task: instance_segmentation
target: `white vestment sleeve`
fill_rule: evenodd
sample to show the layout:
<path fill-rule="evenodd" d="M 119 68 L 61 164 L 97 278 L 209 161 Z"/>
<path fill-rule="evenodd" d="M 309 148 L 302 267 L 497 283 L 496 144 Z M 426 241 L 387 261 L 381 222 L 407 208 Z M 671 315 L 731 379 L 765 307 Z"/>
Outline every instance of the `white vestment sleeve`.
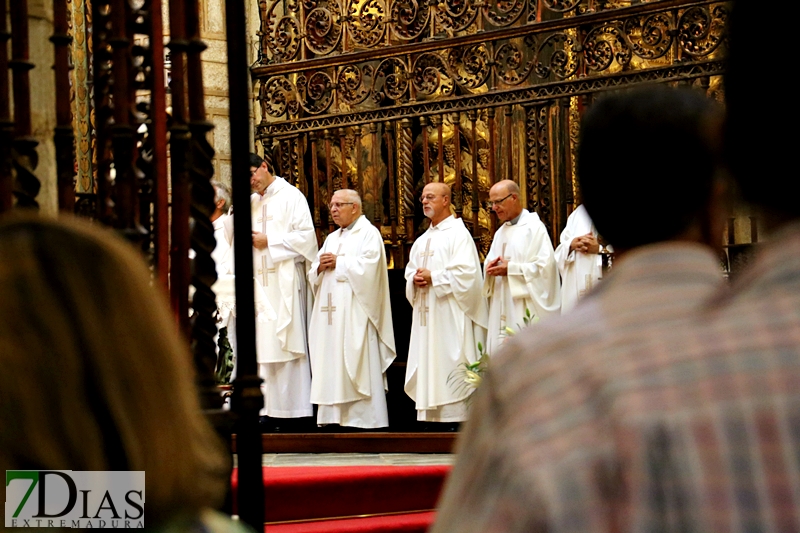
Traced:
<path fill-rule="evenodd" d="M 516 249 L 508 264 L 508 282 L 512 298 L 529 298 L 534 307 L 531 311 L 541 318 L 560 313 L 561 306 L 560 289 L 560 280 L 555 261 L 552 245 L 548 236 L 543 226 L 537 225 L 529 228 L 526 234 L 526 242 Z"/>
<path fill-rule="evenodd" d="M 322 280 L 324 273 L 318 273 L 318 268 L 320 264 L 320 255 L 327 251 L 327 245 L 333 234 L 330 234 L 326 239 L 311 265 L 307 275 L 309 282 L 312 286 L 315 294 Z"/>
<path fill-rule="evenodd" d="M 563 278 L 567 265 L 574 262 L 575 258 L 575 251 L 570 249 L 571 243 L 577 236 L 575 233 L 575 217 L 571 214 L 567 221 L 566 225 L 560 236 L 560 243 L 554 252 L 559 272 Z"/>
<path fill-rule="evenodd" d="M 406 281 L 406 290 L 405 292 L 407 300 L 412 306 L 414 306 L 417 290 L 416 286 L 414 284 L 413 279 L 417 269 L 416 261 L 418 244 L 423 238 L 422 236 L 415 241 L 409 254 L 409 260 L 405 269 L 404 274 Z"/>
<path fill-rule="evenodd" d="M 431 276 L 432 284 L 436 297 L 441 298 L 453 292 L 451 284 L 453 277 L 450 268 L 453 267 L 449 264 L 447 268 L 434 271 L 431 271 Z"/>
<path fill-rule="evenodd" d="M 384 373 L 395 357 L 395 344 L 390 301 L 387 265 L 383 240 L 379 231 L 362 215 L 356 222 L 348 241 L 357 243 L 357 250 L 338 257 L 334 273 L 337 281 L 347 281 L 352 289 L 355 300 L 359 303 L 378 334 L 380 341 L 389 350 L 382 350 L 382 371 Z"/>
<path fill-rule="evenodd" d="M 477 255 L 474 243 L 471 238 L 466 240 L 462 238 L 464 234 L 460 233 L 455 233 L 456 242 L 451 245 L 452 252 L 448 264 L 442 269 L 431 271 L 432 286 L 437 297 L 441 298 L 453 293 L 465 293 L 472 290 L 475 278 L 482 275 L 475 266 L 480 264 L 475 262 L 473 255 Z"/>
<path fill-rule="evenodd" d="M 283 234 L 281 239 L 274 242 L 270 240 L 268 244 L 270 255 L 273 261 L 277 263 L 303 256 L 307 261 L 312 262 L 318 250 L 315 231 L 306 199 L 298 190 L 292 199 L 293 203 L 290 216 L 289 231 Z"/>

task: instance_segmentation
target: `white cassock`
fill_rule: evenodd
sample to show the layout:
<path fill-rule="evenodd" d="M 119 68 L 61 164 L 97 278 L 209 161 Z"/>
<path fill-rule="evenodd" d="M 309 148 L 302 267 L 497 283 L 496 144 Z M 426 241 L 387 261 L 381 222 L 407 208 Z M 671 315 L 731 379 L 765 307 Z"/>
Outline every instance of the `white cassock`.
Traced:
<path fill-rule="evenodd" d="M 233 219 L 232 215 L 226 214 L 222 214 L 217 219 L 212 222 L 216 244 L 214 249 L 211 254 L 215 262 L 218 278 L 224 275 L 232 272 Z"/>
<path fill-rule="evenodd" d="M 487 352 L 492 355 L 506 338 L 505 327 L 518 331 L 523 326 L 526 309 L 539 320 L 559 315 L 561 306 L 560 282 L 552 244 L 546 229 L 536 213 L 523 210 L 516 224 L 504 223 L 496 232 L 484 266 L 500 256 L 508 261 L 508 276 L 485 276 L 484 292 L 489 302 L 489 327 L 487 341 Z"/>
<path fill-rule="evenodd" d="M 387 264 L 383 240 L 379 231 L 362 215 L 349 228 L 342 228 L 328 235 L 307 276 L 314 290 L 315 301 L 309 327 L 309 343 L 312 371 L 311 402 L 318 405 L 317 423 L 366 428 L 388 427 L 385 372 L 396 356 L 389 292 Z M 323 253 L 332 253 L 338 255 L 335 269 L 318 274 L 319 255 Z"/>
<path fill-rule="evenodd" d="M 235 309 L 235 288 L 233 272 L 233 216 L 228 214 L 223 214 L 212 222 L 216 242 L 214 250 L 211 255 L 215 262 L 217 273 L 217 280 L 212 288 L 216 296 L 218 311 L 218 329 L 228 327 L 230 318 Z"/>
<path fill-rule="evenodd" d="M 572 309 L 580 298 L 591 289 L 602 278 L 602 257 L 598 254 L 586 254 L 569 249 L 573 239 L 590 233 L 597 239 L 598 233 L 584 206 L 580 204 L 568 217 L 566 227 L 561 233 L 559 246 L 555 249 L 555 256 L 562 280 L 562 301 L 561 314 L 565 313 Z"/>
<path fill-rule="evenodd" d="M 307 201 L 301 192 L 278 176 L 261 197 L 257 192 L 251 196 L 252 229 L 267 235 L 269 245 L 263 250 L 253 249 L 254 271 L 257 301 L 259 288 L 274 311 L 276 320 L 256 320 L 256 345 L 259 374 L 264 380 L 265 406 L 260 415 L 282 418 L 313 416 L 313 410 L 310 400 L 310 367 L 308 358 L 307 327 L 307 311 L 311 306 L 311 293 L 308 289 L 306 273 L 317 252 L 317 241 Z"/>
<path fill-rule="evenodd" d="M 482 278 L 479 258 L 472 237 L 461 219 L 451 216 L 431 227 L 413 244 L 405 271 L 406 285 L 406 297 L 413 307 L 412 327 L 405 380 L 405 391 L 415 401 L 419 421 L 459 422 L 467 419 L 466 400 L 474 389 L 462 385 L 463 364 L 477 361 L 480 355 L 477 346 L 478 342 L 485 343 L 487 323 L 487 306 L 482 294 Z M 418 267 L 431 270 L 432 287 L 419 288 L 414 285 L 413 279 Z"/>

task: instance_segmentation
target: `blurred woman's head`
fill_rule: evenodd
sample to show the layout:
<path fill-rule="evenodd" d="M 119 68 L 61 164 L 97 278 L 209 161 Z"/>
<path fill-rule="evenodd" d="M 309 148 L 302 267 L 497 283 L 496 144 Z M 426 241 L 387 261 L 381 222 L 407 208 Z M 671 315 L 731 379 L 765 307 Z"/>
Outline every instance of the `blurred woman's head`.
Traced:
<path fill-rule="evenodd" d="M 188 348 L 179 336 L 161 294 L 151 286 L 147 267 L 135 250 L 109 232 L 76 220 L 59 221 L 24 217 L 0 222 L 0 469 L 129 470 L 146 472 L 146 517 L 149 526 L 181 513 L 192 513 L 204 507 L 216 505 L 224 492 L 229 460 L 222 445 L 201 413 Z"/>

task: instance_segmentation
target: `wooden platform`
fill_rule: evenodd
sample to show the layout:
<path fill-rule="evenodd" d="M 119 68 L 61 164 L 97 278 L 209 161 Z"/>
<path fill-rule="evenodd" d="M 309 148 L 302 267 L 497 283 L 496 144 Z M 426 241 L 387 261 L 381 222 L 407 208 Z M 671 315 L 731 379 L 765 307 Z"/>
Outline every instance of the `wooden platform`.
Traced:
<path fill-rule="evenodd" d="M 262 442 L 263 453 L 451 453 L 457 436 L 456 432 L 440 433 L 412 433 L 373 432 L 369 433 L 306 433 L 264 434 Z M 236 454 L 236 435 L 233 434 L 232 450 Z"/>

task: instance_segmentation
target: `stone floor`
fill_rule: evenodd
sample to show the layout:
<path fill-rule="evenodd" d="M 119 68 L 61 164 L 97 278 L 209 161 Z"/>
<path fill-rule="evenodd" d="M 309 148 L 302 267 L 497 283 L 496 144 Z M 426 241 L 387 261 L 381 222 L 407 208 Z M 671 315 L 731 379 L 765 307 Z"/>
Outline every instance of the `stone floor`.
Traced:
<path fill-rule="evenodd" d="M 454 458 L 453 454 L 412 454 L 394 453 L 371 454 L 349 453 L 332 453 L 328 454 L 263 454 L 263 465 L 268 466 L 360 466 L 412 465 L 448 465 L 453 463 Z"/>

